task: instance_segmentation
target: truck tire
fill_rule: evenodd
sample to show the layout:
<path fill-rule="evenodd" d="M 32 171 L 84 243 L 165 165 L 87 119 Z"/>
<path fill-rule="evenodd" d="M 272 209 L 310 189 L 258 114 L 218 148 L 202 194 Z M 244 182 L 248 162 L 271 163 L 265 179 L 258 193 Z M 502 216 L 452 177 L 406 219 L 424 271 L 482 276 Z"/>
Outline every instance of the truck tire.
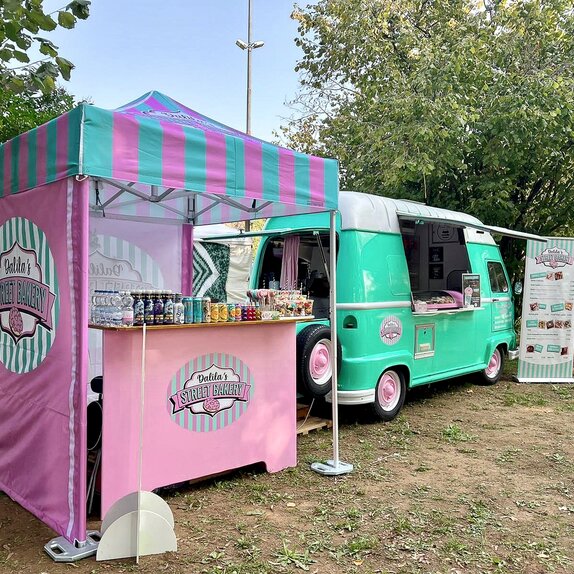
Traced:
<path fill-rule="evenodd" d="M 307 396 L 314 397 L 323 397 L 331 391 L 332 383 L 332 357 L 331 334 L 330 328 L 323 325 L 310 325 L 301 331 L 297 338 L 297 383 L 298 391 Z M 340 344 L 338 344 L 338 366 L 340 369 L 341 353 Z"/>
<path fill-rule="evenodd" d="M 486 368 L 478 373 L 477 379 L 479 384 L 486 385 L 493 385 L 497 383 L 502 373 L 504 365 L 504 350 L 499 346 L 494 351 Z"/>
<path fill-rule="evenodd" d="M 380 377 L 375 388 L 375 399 L 373 405 L 375 414 L 383 421 L 390 421 L 395 418 L 401 409 L 404 403 L 406 394 L 406 384 L 404 376 L 400 370 L 388 369 Z"/>

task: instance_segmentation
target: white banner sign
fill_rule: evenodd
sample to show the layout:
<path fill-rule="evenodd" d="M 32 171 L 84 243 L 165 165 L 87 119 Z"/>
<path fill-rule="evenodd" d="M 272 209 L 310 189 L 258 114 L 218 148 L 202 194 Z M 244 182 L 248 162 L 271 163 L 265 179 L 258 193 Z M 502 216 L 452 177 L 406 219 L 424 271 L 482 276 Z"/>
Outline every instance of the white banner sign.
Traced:
<path fill-rule="evenodd" d="M 573 367 L 574 332 L 572 325 L 574 318 L 574 239 L 555 238 L 546 242 L 528 241 L 527 246 L 525 276 L 525 284 L 522 313 L 518 380 L 522 382 L 574 382 Z"/>

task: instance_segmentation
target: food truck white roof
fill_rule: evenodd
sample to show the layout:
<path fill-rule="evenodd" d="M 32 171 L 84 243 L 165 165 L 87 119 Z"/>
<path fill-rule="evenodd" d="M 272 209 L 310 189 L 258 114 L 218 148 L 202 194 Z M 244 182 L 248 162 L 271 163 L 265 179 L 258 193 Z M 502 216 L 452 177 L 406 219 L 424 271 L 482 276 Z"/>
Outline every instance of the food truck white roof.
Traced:
<path fill-rule="evenodd" d="M 348 230 L 352 229 L 377 232 L 400 233 L 400 220 L 407 220 L 459 226 L 463 227 L 468 242 L 495 244 L 490 234 L 495 233 L 523 239 L 532 239 L 540 241 L 546 241 L 546 239 L 535 235 L 503 228 L 485 225 L 477 218 L 468 214 L 429 206 L 414 201 L 394 199 L 363 193 L 348 191 L 342 191 L 339 195 L 339 210 L 341 214 L 341 230 Z"/>

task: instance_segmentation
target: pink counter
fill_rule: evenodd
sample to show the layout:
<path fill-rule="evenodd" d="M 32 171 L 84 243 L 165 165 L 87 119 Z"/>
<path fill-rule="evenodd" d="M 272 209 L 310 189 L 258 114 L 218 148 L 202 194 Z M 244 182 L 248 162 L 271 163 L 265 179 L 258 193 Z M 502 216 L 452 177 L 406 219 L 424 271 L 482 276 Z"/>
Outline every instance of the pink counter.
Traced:
<path fill-rule="evenodd" d="M 296 465 L 296 426 L 295 321 L 280 321 L 153 327 L 146 328 L 143 421 L 142 489 L 150 491 L 159 487 L 215 474 L 259 462 L 265 463 L 267 470 L 273 472 Z M 121 497 L 138 489 L 138 466 L 141 398 L 143 328 L 122 329 L 103 329 L 103 435 L 101 485 L 101 516 Z"/>

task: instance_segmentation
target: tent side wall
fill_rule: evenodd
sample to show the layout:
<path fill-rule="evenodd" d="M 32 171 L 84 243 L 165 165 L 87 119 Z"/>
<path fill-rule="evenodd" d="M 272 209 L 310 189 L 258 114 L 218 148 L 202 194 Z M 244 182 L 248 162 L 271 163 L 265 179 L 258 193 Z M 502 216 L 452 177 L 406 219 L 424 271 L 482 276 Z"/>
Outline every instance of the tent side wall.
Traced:
<path fill-rule="evenodd" d="M 88 183 L 71 177 L 24 192 L 0 198 L 0 489 L 69 540 L 86 540 L 86 423 L 87 301 L 87 237 Z"/>

